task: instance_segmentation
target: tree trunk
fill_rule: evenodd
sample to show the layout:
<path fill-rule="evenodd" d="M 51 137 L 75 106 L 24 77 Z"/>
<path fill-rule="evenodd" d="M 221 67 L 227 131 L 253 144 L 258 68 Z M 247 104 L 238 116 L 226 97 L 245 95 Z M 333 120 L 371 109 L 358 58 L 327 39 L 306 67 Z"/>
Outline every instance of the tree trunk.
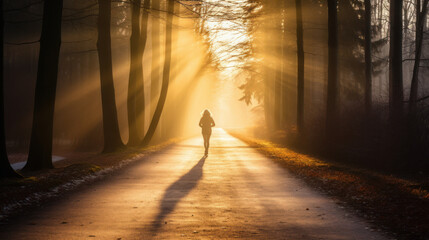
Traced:
<path fill-rule="evenodd" d="M 166 123 L 164 129 L 165 133 L 167 133 L 167 137 L 177 136 L 180 132 L 178 127 L 184 122 L 184 118 L 177 119 L 176 116 L 181 115 L 181 108 L 175 108 L 165 112 L 164 118 L 163 118 Z M 172 51 L 171 63 L 170 70 L 171 68 L 170 75 L 171 75 L 170 82 L 174 82 L 179 74 L 180 70 L 180 64 L 179 64 L 181 56 L 179 56 L 178 51 Z M 179 47 L 178 43 L 179 43 L 178 39 L 179 31 L 179 27 L 173 27 L 172 32 L 172 49 L 178 49 Z M 186 102 L 188 97 L 183 97 L 189 95 L 188 93 L 192 91 L 189 87 L 187 93 L 183 92 L 179 95 L 185 95 L 183 96 L 176 96 L 177 102 L 175 103 L 179 106 L 186 106 Z M 173 18 L 172 26 L 181 26 L 180 17 Z M 186 9 L 181 9 L 181 4 L 177 4 L 175 10 L 178 14 L 182 11 L 186 11 Z"/>
<path fill-rule="evenodd" d="M 280 33 L 279 39 L 280 43 L 278 51 L 279 56 L 278 57 L 280 65 L 279 66 L 279 71 L 280 75 L 278 79 L 280 80 L 280 92 L 279 94 L 281 98 L 280 104 L 279 115 L 280 129 L 285 129 L 291 126 L 290 116 L 291 114 L 290 105 L 291 100 L 290 97 L 291 93 L 290 93 L 288 85 L 289 74 L 286 70 L 286 66 L 290 63 L 287 58 L 289 49 L 286 42 L 290 34 L 287 30 L 289 27 L 288 23 L 290 21 L 286 12 L 288 8 L 288 3 L 285 1 L 281 1 L 282 5 L 277 8 L 279 9 L 280 21 L 278 21 Z"/>
<path fill-rule="evenodd" d="M 152 36 L 152 53 L 151 76 L 151 80 L 150 101 L 151 99 L 150 106 L 150 115 L 154 115 L 155 103 L 158 98 L 160 86 L 160 76 L 161 56 L 162 56 L 160 40 L 160 23 L 159 19 L 160 13 L 160 0 L 152 0 L 152 15 L 151 22 L 152 30 L 151 28 Z"/>
<path fill-rule="evenodd" d="M 365 107 L 366 113 L 368 116 L 371 112 L 372 104 L 372 73 L 371 40 L 371 25 L 372 27 L 371 20 L 371 0 L 365 0 L 364 5 L 365 3 Z"/>
<path fill-rule="evenodd" d="M 418 92 L 418 83 L 419 69 L 422 47 L 423 38 L 424 24 L 426 20 L 427 11 L 427 7 L 429 0 L 424 0 L 423 4 L 420 8 L 420 0 L 417 0 L 417 15 L 416 24 L 415 47 L 415 58 L 411 86 L 409 101 L 410 106 L 409 111 L 410 113 L 414 113 L 416 109 Z"/>
<path fill-rule="evenodd" d="M 282 85 L 283 80 L 282 73 L 282 67 L 283 63 L 282 54 L 283 37 L 282 30 L 282 18 L 275 18 L 275 24 L 274 26 L 275 38 L 279 40 L 274 43 L 274 49 L 273 56 L 275 56 L 275 62 L 274 69 L 275 73 L 274 77 L 274 118 L 275 130 L 281 130 L 284 124 L 282 117 L 283 107 L 284 109 L 282 98 Z M 275 13 L 281 16 L 282 8 L 281 4 L 275 4 Z"/>
<path fill-rule="evenodd" d="M 167 10 L 165 42 L 165 58 L 163 71 L 162 86 L 160 96 L 151 122 L 147 133 L 142 141 L 142 145 L 147 146 L 151 140 L 154 134 L 160 119 L 164 105 L 166 100 L 168 89 L 170 75 L 170 71 L 172 46 L 172 23 L 174 11 L 174 0 L 168 0 L 167 6 Z"/>
<path fill-rule="evenodd" d="M 3 52 L 4 46 L 3 48 L 4 36 L 4 26 L 3 5 L 3 1 L 0 4 L 0 37 L 1 41 L 0 46 L 0 179 L 4 178 L 13 177 L 23 177 L 15 172 L 9 163 L 6 146 L 5 126 L 4 101 L 4 79 L 3 68 L 4 70 L 3 63 Z"/>
<path fill-rule="evenodd" d="M 274 118 L 274 84 L 275 74 L 272 66 L 274 66 L 275 62 L 272 57 L 268 57 L 264 60 L 268 63 L 265 64 L 263 69 L 264 73 L 264 110 L 265 120 L 266 126 L 269 131 L 275 129 Z M 263 37 L 264 43 L 264 49 L 268 54 L 266 55 L 272 56 L 274 55 L 275 49 L 269 36 L 272 36 L 275 32 L 274 33 L 273 21 L 267 16 L 272 16 L 275 8 L 272 1 L 264 1 L 264 14 L 266 19 L 263 22 L 263 27 L 270 33 Z"/>
<path fill-rule="evenodd" d="M 140 140 L 139 136 L 139 132 L 137 128 L 138 111 L 137 110 L 137 94 L 141 91 L 141 87 L 139 90 L 139 82 L 143 82 L 142 63 L 142 56 L 140 38 L 141 35 L 140 30 L 140 16 L 141 0 L 131 0 L 132 10 L 131 30 L 130 45 L 130 68 L 129 77 L 128 92 L 127 103 L 128 117 L 129 139 L 127 145 L 132 146 L 138 145 Z"/>
<path fill-rule="evenodd" d="M 394 1 L 390 1 L 390 43 L 389 66 L 389 85 L 390 89 L 389 93 L 390 101 L 390 119 L 393 123 L 397 123 L 402 116 L 403 106 L 403 89 L 402 66 L 402 4 L 403 0 L 396 0 Z"/>
<path fill-rule="evenodd" d="M 103 152 L 112 152 L 123 146 L 119 130 L 114 87 L 112 68 L 111 41 L 110 31 L 111 11 L 111 0 L 99 0 L 98 38 L 97 45 L 99 61 L 99 66 L 101 87 L 103 122 L 104 144 Z"/>
<path fill-rule="evenodd" d="M 39 56 L 37 78 L 35 92 L 32 132 L 29 151 L 28 160 L 23 170 L 38 170 L 46 168 L 53 168 L 52 156 L 53 125 L 56 91 L 58 70 L 59 56 L 61 41 L 61 30 L 62 16 L 63 0 L 45 0 L 44 4 L 42 28 L 40 43 L 40 51 Z"/>
<path fill-rule="evenodd" d="M 295 0 L 296 16 L 296 24 L 297 46 L 297 129 L 299 134 L 303 134 L 304 116 L 304 51 L 303 34 L 302 11 L 302 4 L 301 0 Z"/>
<path fill-rule="evenodd" d="M 137 121 L 140 124 L 137 124 L 137 129 L 140 129 L 141 136 L 145 136 L 145 106 L 146 108 L 145 97 L 144 78 L 143 74 L 144 70 L 143 64 L 141 64 L 141 71 L 142 76 L 141 77 L 141 81 L 138 81 L 137 89 L 139 89 L 136 95 L 136 99 Z M 143 7 L 141 15 L 141 20 L 140 41 L 140 45 L 141 59 L 143 57 L 145 50 L 147 40 L 148 26 L 148 18 L 149 14 L 148 12 L 150 8 L 150 0 L 143 0 Z"/>
<path fill-rule="evenodd" d="M 336 126 L 337 116 L 337 104 L 338 72 L 338 35 L 337 12 L 337 0 L 327 0 L 328 4 L 328 78 L 327 101 L 326 130 L 328 136 L 333 134 L 335 130 Z"/>

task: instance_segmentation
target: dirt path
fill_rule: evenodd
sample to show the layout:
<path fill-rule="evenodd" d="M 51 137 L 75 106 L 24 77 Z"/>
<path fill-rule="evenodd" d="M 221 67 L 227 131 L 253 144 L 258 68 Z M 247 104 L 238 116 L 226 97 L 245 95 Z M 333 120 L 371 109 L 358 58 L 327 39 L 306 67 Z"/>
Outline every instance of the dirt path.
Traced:
<path fill-rule="evenodd" d="M 366 223 L 344 210 L 328 198 L 310 189 L 302 182 L 242 142 L 232 137 L 221 129 L 216 129 L 213 133 L 209 157 L 203 158 L 202 138 L 195 138 L 180 143 L 167 150 L 129 168 L 125 168 L 111 178 L 88 187 L 61 200 L 47 205 L 7 224 L 0 227 L 0 239 L 199 239 L 385 239 L 379 234 L 369 231 Z"/>

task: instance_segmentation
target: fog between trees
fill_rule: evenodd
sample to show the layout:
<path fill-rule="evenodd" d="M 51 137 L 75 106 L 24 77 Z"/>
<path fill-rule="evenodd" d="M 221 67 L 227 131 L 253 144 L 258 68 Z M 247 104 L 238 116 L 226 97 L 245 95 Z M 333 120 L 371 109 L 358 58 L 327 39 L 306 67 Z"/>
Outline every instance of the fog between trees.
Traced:
<path fill-rule="evenodd" d="M 253 0 L 225 1 L 165 1 L 161 0 L 115 1 L 63 0 L 61 21 L 61 38 L 56 85 L 38 89 L 42 49 L 42 26 L 49 9 L 54 9 L 52 1 L 3 1 L 4 34 L 3 73 L 6 143 L 9 155 L 26 154 L 31 143 L 34 114 L 45 109 L 35 109 L 35 96 L 48 96 L 43 91 L 54 90 L 54 100 L 46 100 L 54 107 L 52 122 L 52 141 L 47 138 L 37 142 L 36 150 L 46 147 L 43 156 L 50 155 L 49 144 L 53 143 L 53 152 L 59 154 L 84 151 L 113 151 L 127 144 L 131 132 L 131 145 L 140 146 L 198 133 L 198 120 L 203 109 L 210 108 L 219 127 L 246 128 L 246 132 L 255 136 L 275 139 L 311 152 L 324 154 L 346 161 L 354 161 L 380 168 L 424 168 L 428 166 L 428 139 L 427 77 L 428 37 L 427 0 L 408 1 L 358 0 L 337 1 L 333 0 L 257 1 Z M 102 104 L 102 76 L 111 77 L 114 90 Z M 106 149 L 106 120 L 119 128 L 107 127 L 117 141 Z M 102 33 L 101 19 L 110 19 L 109 31 L 110 37 Z M 111 55 L 103 55 L 100 49 L 111 50 Z M 48 62 L 52 74 L 57 65 Z"/>

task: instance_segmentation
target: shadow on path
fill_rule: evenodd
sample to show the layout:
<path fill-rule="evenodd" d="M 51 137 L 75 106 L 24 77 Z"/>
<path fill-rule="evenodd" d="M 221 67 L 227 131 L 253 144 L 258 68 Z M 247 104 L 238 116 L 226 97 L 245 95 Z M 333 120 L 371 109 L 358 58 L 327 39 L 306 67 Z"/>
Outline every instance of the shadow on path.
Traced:
<path fill-rule="evenodd" d="M 159 212 L 154 221 L 152 225 L 151 232 L 155 232 L 164 224 L 163 219 L 174 210 L 179 201 L 190 193 L 192 189 L 196 187 L 203 174 L 203 166 L 207 157 L 208 156 L 203 156 L 194 167 L 179 179 L 168 187 L 165 192 L 159 207 Z"/>

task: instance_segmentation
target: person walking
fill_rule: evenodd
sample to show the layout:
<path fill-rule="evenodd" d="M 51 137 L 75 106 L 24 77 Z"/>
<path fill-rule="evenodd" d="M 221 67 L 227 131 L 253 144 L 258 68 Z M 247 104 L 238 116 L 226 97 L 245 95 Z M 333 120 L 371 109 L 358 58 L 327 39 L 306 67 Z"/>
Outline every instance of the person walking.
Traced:
<path fill-rule="evenodd" d="M 212 127 L 216 126 L 215 125 L 215 123 L 211 115 L 211 112 L 207 109 L 205 109 L 200 120 L 199 125 L 202 129 L 202 133 L 204 141 L 205 153 L 205 155 L 208 155 L 209 144 L 210 138 L 212 131 Z"/>

